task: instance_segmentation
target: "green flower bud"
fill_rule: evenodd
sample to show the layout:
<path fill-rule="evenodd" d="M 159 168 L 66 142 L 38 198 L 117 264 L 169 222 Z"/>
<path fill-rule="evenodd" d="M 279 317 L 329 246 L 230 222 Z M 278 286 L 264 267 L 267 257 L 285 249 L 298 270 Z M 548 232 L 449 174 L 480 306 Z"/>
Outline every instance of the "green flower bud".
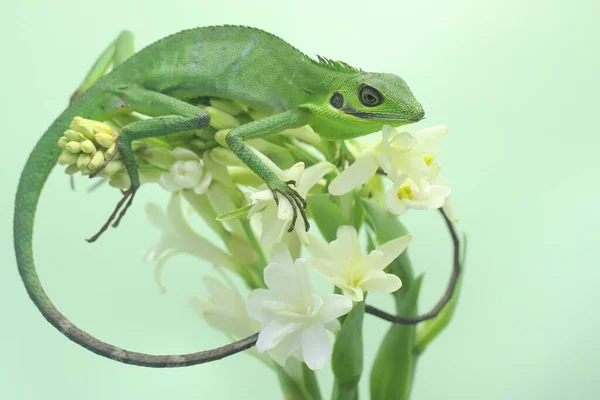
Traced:
<path fill-rule="evenodd" d="M 104 169 L 101 173 L 105 176 L 111 176 L 121 170 L 125 167 L 125 164 L 121 161 L 111 161 Z"/>
<path fill-rule="evenodd" d="M 216 108 L 208 106 L 204 109 L 209 113 L 211 118 L 210 122 L 210 126 L 218 130 L 230 128 L 235 128 L 239 126 L 239 122 L 236 118 L 231 115 Z"/>
<path fill-rule="evenodd" d="M 63 149 L 65 149 L 66 144 L 68 143 L 68 139 L 64 136 L 63 136 L 59 139 L 58 144 L 58 146 Z"/>
<path fill-rule="evenodd" d="M 219 130 L 215 135 L 215 141 L 221 146 L 225 148 L 228 148 L 228 146 L 225 139 L 226 135 L 232 130 L 230 129 L 222 129 L 224 130 Z"/>
<path fill-rule="evenodd" d="M 232 116 L 236 116 L 240 114 L 244 110 L 242 106 L 238 103 L 234 101 L 230 100 L 222 99 L 216 99 L 210 98 L 210 105 L 216 108 L 232 115 Z"/>
<path fill-rule="evenodd" d="M 176 161 L 175 157 L 169 149 L 163 148 L 155 147 L 157 148 L 150 148 L 139 152 L 140 157 L 146 160 L 150 163 L 158 167 L 168 170 Z"/>
<path fill-rule="evenodd" d="M 88 168 L 93 171 L 94 171 L 101 167 L 105 160 L 104 153 L 100 151 L 97 151 L 92 155 L 91 160 L 88 165 Z"/>
<path fill-rule="evenodd" d="M 123 171 L 116 173 L 112 176 L 111 177 L 109 181 L 110 186 L 124 190 L 129 188 L 131 184 L 130 178 L 129 177 L 126 171 Z M 112 164 L 112 162 L 108 165 Z"/>
<path fill-rule="evenodd" d="M 80 170 L 76 164 L 71 164 L 65 169 L 65 173 L 69 175 L 72 175 L 80 171 Z"/>
<path fill-rule="evenodd" d="M 82 118 L 80 117 L 75 117 L 72 121 L 70 128 L 82 134 L 86 139 L 92 140 L 95 134 L 102 133 L 111 134 L 112 130 L 109 126 L 101 122 Z"/>
<path fill-rule="evenodd" d="M 69 165 L 77 163 L 78 155 L 65 151 L 59 156 L 58 160 L 58 164 L 63 165 Z"/>
<path fill-rule="evenodd" d="M 81 143 L 79 142 L 71 141 L 73 142 L 68 142 L 65 146 L 65 150 L 75 154 L 79 153 L 81 150 Z"/>
<path fill-rule="evenodd" d="M 81 142 L 82 141 L 85 139 L 83 135 L 80 133 L 76 131 L 72 130 L 67 130 L 66 132 L 65 130 L 64 137 L 69 141 Z"/>
<path fill-rule="evenodd" d="M 87 140 L 87 139 L 82 142 L 81 143 L 81 150 L 82 152 L 90 154 L 95 152 L 96 150 L 96 148 L 94 144 L 91 140 Z"/>
<path fill-rule="evenodd" d="M 233 166 L 244 166 L 243 162 L 230 150 L 225 148 L 219 147 L 215 147 L 217 148 L 212 149 L 209 154 L 212 160 L 216 163 L 222 165 L 226 167 Z"/>
<path fill-rule="evenodd" d="M 77 167 L 83 170 L 84 169 L 88 166 L 91 160 L 91 155 L 89 154 L 84 153 L 80 154 L 77 160 Z"/>
<path fill-rule="evenodd" d="M 99 133 L 95 135 L 95 139 L 97 143 L 106 148 L 110 148 L 115 142 L 115 138 L 110 134 L 104 133 Z"/>
<path fill-rule="evenodd" d="M 105 157 L 106 159 L 110 158 L 116 149 L 116 144 L 113 144 L 113 145 L 109 147 L 107 151 L 105 153 Z M 117 158 L 118 154 L 114 157 Z"/>

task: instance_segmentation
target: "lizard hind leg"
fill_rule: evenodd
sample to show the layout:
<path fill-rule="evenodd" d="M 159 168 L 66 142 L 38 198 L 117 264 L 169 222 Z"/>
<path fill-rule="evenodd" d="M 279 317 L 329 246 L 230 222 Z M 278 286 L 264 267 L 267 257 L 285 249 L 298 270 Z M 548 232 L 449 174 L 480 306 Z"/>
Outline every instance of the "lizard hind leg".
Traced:
<path fill-rule="evenodd" d="M 113 69 L 122 63 L 135 53 L 134 40 L 134 36 L 131 32 L 124 30 L 118 36 L 104 51 L 95 62 L 77 89 L 72 95 L 69 102 L 71 103 L 92 86 L 107 72 L 112 65 Z"/>
<path fill-rule="evenodd" d="M 125 164 L 131 183 L 130 188 L 123 192 L 123 196 L 116 206 L 106 222 L 97 233 L 86 241 L 93 242 L 99 238 L 110 226 L 117 227 L 132 204 L 136 192 L 140 185 L 139 173 L 132 145 L 132 141 L 146 138 L 164 136 L 196 129 L 202 129 L 208 126 L 210 121 L 210 115 L 202 109 L 180 100 L 160 93 L 150 91 L 140 88 L 131 88 L 122 93 L 122 97 L 129 107 L 143 114 L 157 117 L 133 122 L 123 128 L 117 140 L 115 153 L 119 151 Z M 92 176 L 96 175 L 104 169 L 110 160 L 109 158 Z"/>

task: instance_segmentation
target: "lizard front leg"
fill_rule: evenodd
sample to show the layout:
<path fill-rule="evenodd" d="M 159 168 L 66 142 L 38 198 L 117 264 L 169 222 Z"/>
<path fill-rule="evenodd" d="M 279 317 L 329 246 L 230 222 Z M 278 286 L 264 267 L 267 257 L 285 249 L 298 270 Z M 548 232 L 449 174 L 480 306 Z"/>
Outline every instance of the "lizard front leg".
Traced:
<path fill-rule="evenodd" d="M 132 203 L 135 194 L 140 185 L 138 166 L 135 160 L 132 145 L 133 141 L 151 137 L 164 136 L 171 134 L 197 129 L 202 129 L 208 127 L 210 120 L 210 115 L 202 109 L 180 100 L 163 94 L 135 87 L 123 90 L 121 96 L 128 107 L 147 115 L 158 117 L 132 122 L 124 127 L 119 136 L 114 154 L 119 150 L 125 164 L 131 183 L 130 188 L 124 192 L 123 196 L 106 222 L 99 231 L 87 241 L 92 242 L 97 240 L 100 236 L 111 224 L 116 228 Z M 103 166 L 92 174 L 91 177 L 95 176 L 104 169 L 111 160 L 110 158 L 105 161 Z"/>
<path fill-rule="evenodd" d="M 286 129 L 295 128 L 305 125 L 308 121 L 308 112 L 302 109 L 293 109 L 283 113 L 248 123 L 237 128 L 228 133 L 226 137 L 226 143 L 236 156 L 264 181 L 271 190 L 276 203 L 280 201 L 279 196 L 281 196 L 289 202 L 293 211 L 293 218 L 290 226 L 287 232 L 291 232 L 294 228 L 298 213 L 300 213 L 303 219 L 307 230 L 310 229 L 305 210 L 306 206 L 306 200 L 295 190 L 290 185 L 296 183 L 292 181 L 286 183 L 274 174 L 243 142 L 245 140 L 262 137 L 281 132 Z"/>

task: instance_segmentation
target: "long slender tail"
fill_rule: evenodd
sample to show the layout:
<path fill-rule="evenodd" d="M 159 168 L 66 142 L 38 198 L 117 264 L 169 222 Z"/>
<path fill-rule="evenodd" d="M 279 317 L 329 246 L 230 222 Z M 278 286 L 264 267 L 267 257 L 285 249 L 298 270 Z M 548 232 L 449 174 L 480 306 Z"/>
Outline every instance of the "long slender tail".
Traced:
<path fill-rule="evenodd" d="M 88 92 L 75 101 L 70 107 L 66 109 L 44 134 L 35 146 L 28 159 L 21 175 L 15 200 L 14 223 L 14 243 L 17 262 L 20 274 L 29 295 L 46 320 L 72 341 L 97 354 L 123 363 L 156 368 L 189 366 L 219 359 L 252 347 L 258 338 L 256 334 L 229 345 L 211 350 L 181 355 L 153 355 L 128 351 L 101 341 L 80 329 L 58 311 L 45 292 L 40 281 L 34 265 L 32 246 L 33 225 L 37 204 L 44 184 L 57 161 L 61 151 L 56 143 L 76 115 L 91 118 L 99 118 L 100 100 L 93 101 L 92 93 Z"/>

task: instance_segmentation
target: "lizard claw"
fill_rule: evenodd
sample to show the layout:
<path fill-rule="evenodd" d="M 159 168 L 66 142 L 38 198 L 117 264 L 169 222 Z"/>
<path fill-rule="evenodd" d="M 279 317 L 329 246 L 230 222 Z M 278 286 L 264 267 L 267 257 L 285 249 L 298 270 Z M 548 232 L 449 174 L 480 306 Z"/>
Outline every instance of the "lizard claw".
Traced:
<path fill-rule="evenodd" d="M 295 181 L 291 180 L 292 181 L 283 182 L 279 185 L 270 188 L 274 199 L 277 205 L 279 205 L 279 196 L 283 197 L 288 201 L 292 208 L 293 214 L 292 220 L 288 232 L 293 232 L 298 217 L 298 213 L 301 215 L 307 232 L 311 228 L 305 211 L 307 204 L 306 200 L 294 189 L 289 185 L 295 185 Z"/>
<path fill-rule="evenodd" d="M 109 226 L 117 227 L 125 214 L 131 205 L 132 205 L 133 199 L 139 186 L 131 185 L 129 189 L 123 192 L 123 196 L 108 219 L 98 232 L 88 239 L 85 240 L 90 243 L 95 241 L 107 230 Z"/>

